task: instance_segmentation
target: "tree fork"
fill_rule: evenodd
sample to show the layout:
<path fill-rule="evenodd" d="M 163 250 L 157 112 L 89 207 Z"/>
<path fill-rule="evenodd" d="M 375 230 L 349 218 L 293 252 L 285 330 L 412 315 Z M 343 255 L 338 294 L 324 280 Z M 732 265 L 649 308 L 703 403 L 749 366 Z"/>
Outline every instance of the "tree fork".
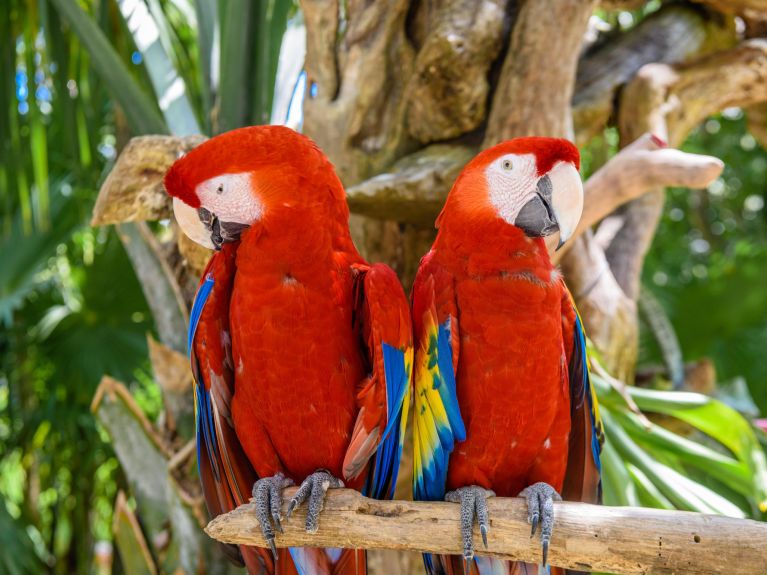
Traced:
<path fill-rule="evenodd" d="M 767 557 L 762 549 L 767 536 L 767 523 L 688 512 L 624 507 L 610 507 L 568 502 L 555 503 L 555 522 L 549 557 L 552 565 L 573 569 L 621 574 L 672 573 L 677 575 L 750 574 L 767 572 Z M 455 504 L 439 502 L 381 501 L 366 498 L 352 489 L 330 489 L 328 493 L 317 534 L 309 534 L 304 529 L 305 512 L 300 508 L 291 519 L 282 521 L 284 533 L 276 535 L 277 547 L 301 546 L 391 549 L 405 551 L 425 551 L 443 554 L 458 554 L 462 552 L 459 511 Z M 541 547 L 538 537 L 531 538 L 525 501 L 518 498 L 490 498 L 488 502 L 491 526 L 488 535 L 488 549 L 478 549 L 479 554 L 504 559 L 536 563 L 541 560 Z M 254 513 L 254 505 L 250 503 L 211 521 L 205 530 L 210 536 L 222 542 L 267 547 Z M 283 516 L 295 487 L 284 491 Z M 474 540 L 481 541 L 477 527 Z"/>

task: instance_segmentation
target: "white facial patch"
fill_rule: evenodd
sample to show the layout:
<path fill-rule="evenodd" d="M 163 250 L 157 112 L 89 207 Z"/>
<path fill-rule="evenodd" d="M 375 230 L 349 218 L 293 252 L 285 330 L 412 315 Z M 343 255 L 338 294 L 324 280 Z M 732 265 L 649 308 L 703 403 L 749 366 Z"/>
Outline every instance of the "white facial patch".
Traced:
<path fill-rule="evenodd" d="M 507 154 L 493 161 L 485 170 L 485 174 L 488 186 L 490 200 L 500 217 L 508 223 L 513 225 L 522 207 L 535 195 L 538 178 L 537 172 L 536 159 L 533 154 Z"/>
<path fill-rule="evenodd" d="M 195 192 L 200 201 L 202 206 L 216 216 L 220 221 L 249 225 L 261 218 L 263 214 L 263 206 L 259 200 L 253 188 L 251 172 L 233 174 L 226 174 L 214 177 L 201 183 L 196 187 Z"/>

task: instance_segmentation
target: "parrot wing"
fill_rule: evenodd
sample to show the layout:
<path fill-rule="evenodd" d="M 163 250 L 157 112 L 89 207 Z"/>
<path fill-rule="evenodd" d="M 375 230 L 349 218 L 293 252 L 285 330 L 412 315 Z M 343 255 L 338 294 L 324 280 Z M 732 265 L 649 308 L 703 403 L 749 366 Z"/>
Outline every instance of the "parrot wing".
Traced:
<path fill-rule="evenodd" d="M 353 317 L 368 355 L 370 374 L 362 383 L 358 396 L 359 411 L 343 466 L 346 479 L 357 477 L 365 468 L 369 469 L 363 493 L 373 498 L 391 498 L 394 492 L 403 445 L 410 399 L 413 354 L 412 329 L 407 299 L 396 275 L 392 269 L 382 264 L 368 265 L 358 264 L 353 267 L 355 304 Z"/>
<path fill-rule="evenodd" d="M 188 345 L 194 379 L 195 407 L 198 465 L 204 496 L 209 513 L 213 517 L 232 510 L 249 500 L 251 488 L 257 477 L 237 438 L 232 421 L 231 402 L 234 392 L 234 380 L 229 323 L 229 303 L 236 269 L 235 262 L 236 248 L 228 243 L 221 251 L 214 254 L 204 273 L 191 310 L 188 337 Z M 258 555 L 269 573 L 272 559 L 268 552 L 252 548 L 240 548 L 250 566 Z M 224 549 L 229 558 L 241 564 L 242 559 L 236 546 L 225 544 Z"/>
<path fill-rule="evenodd" d="M 568 462 L 563 491 L 563 499 L 595 503 L 601 503 L 601 467 L 600 456 L 603 439 L 603 428 L 594 387 L 591 385 L 586 347 L 586 338 L 581 319 L 571 295 L 563 283 L 564 292 L 562 301 L 563 333 L 567 361 L 571 403 L 571 420 L 572 424 L 569 442 Z"/>
<path fill-rule="evenodd" d="M 458 402 L 456 387 L 456 372 L 459 348 L 458 316 L 452 276 L 433 261 L 433 252 L 429 252 L 422 260 L 413 288 L 413 317 L 417 346 L 415 354 L 414 407 L 414 499 L 419 500 L 440 500 L 444 498 L 449 457 L 456 443 L 465 440 L 466 432 Z"/>

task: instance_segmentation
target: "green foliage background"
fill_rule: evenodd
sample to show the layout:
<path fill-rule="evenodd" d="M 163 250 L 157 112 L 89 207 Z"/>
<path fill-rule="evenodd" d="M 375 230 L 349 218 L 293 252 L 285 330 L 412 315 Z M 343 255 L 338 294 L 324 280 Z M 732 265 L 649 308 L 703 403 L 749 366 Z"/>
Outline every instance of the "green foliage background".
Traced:
<path fill-rule="evenodd" d="M 687 151 L 711 154 L 721 158 L 727 164 L 722 177 L 706 190 L 669 189 L 662 221 L 645 265 L 643 282 L 662 303 L 674 326 L 686 359 L 692 360 L 705 356 L 714 360 L 720 382 L 743 376 L 762 413 L 767 413 L 767 364 L 764 353 L 767 348 L 767 240 L 767 153 L 747 131 L 746 121 L 741 110 L 734 109 L 709 120 L 692 134 L 683 147 Z M 646 361 L 658 361 L 659 357 L 646 345 Z"/>

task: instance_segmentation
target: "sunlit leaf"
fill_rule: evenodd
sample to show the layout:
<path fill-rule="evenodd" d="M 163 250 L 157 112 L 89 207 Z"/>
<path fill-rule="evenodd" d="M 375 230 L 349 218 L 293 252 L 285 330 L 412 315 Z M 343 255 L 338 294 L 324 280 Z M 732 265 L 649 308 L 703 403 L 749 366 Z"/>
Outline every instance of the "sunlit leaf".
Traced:
<path fill-rule="evenodd" d="M 80 6 L 77 0 L 50 0 L 70 25 L 90 54 L 92 65 L 96 71 L 104 80 L 113 97 L 122 107 L 135 134 L 166 133 L 167 129 L 157 109 L 157 105 L 139 86 L 129 72 L 126 66 L 108 40 L 93 20 Z"/>
<path fill-rule="evenodd" d="M 170 41 L 167 23 L 156 18 L 163 18 L 161 10 L 157 9 L 151 14 L 145 3 L 139 0 L 118 0 L 118 5 L 139 51 L 143 54 L 144 61 L 155 91 L 159 107 L 165 117 L 166 123 L 172 134 L 180 136 L 199 134 L 200 129 L 188 96 L 185 82 L 178 72 L 168 52 Z M 165 33 L 165 43 L 161 40 Z"/>

